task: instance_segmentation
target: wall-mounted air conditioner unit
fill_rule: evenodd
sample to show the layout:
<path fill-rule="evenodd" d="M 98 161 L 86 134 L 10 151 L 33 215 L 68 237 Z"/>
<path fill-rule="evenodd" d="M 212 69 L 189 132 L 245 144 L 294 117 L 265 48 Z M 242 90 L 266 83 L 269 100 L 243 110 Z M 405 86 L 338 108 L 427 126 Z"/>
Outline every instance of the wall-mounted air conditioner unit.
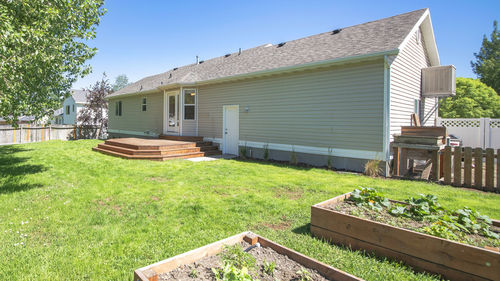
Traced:
<path fill-rule="evenodd" d="M 422 95 L 425 99 L 425 97 L 441 97 L 452 96 L 456 94 L 456 68 L 452 65 L 447 66 L 440 66 L 424 68 L 422 70 Z"/>

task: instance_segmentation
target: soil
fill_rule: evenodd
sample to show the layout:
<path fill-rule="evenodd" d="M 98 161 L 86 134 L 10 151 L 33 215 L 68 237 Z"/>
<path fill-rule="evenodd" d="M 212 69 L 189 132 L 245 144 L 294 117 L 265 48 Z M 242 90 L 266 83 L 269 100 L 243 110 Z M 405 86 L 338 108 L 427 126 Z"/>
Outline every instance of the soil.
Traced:
<path fill-rule="evenodd" d="M 431 226 L 432 222 L 428 221 L 417 221 L 410 218 L 401 217 L 397 217 L 390 214 L 386 208 L 381 211 L 373 210 L 362 206 L 358 206 L 354 203 L 349 201 L 344 201 L 325 206 L 326 208 L 346 214 L 370 220 L 387 224 L 393 226 L 428 234 L 424 231 L 424 227 Z M 480 235 L 466 235 L 465 241 L 457 241 L 467 244 L 480 247 L 488 246 L 493 247 L 500 247 L 500 241 L 494 241 L 494 239 L 484 237 Z M 500 228 L 492 225 L 491 230 L 495 232 L 500 232 Z"/>
<path fill-rule="evenodd" d="M 305 267 L 286 256 L 278 253 L 270 248 L 255 247 L 248 251 L 256 260 L 256 265 L 254 269 L 250 270 L 250 274 L 254 280 L 257 279 L 263 281 L 273 281 L 277 280 L 284 281 L 299 281 L 300 277 L 296 272 L 305 269 L 310 273 L 311 280 L 324 281 L 328 280 L 315 270 Z M 212 268 L 220 268 L 222 264 L 219 254 L 203 258 L 191 264 L 181 266 L 169 272 L 163 273 L 159 275 L 159 281 L 172 280 L 177 280 L 181 281 L 186 280 L 216 280 L 214 273 L 212 272 Z M 264 262 L 274 262 L 276 266 L 272 276 L 263 272 L 263 268 Z M 242 249 L 248 249 L 251 245 L 245 242 L 241 242 Z M 192 276 L 192 272 L 196 272 L 196 276 Z"/>

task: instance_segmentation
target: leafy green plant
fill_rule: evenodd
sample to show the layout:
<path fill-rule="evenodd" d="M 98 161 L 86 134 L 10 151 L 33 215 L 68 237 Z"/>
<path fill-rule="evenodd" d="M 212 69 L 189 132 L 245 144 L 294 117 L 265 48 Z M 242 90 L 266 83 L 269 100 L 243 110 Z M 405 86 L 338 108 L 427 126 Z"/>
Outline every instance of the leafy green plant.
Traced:
<path fill-rule="evenodd" d="M 254 257 L 248 253 L 243 250 L 240 245 L 236 244 L 238 245 L 226 246 L 224 251 L 221 255 L 221 259 L 224 264 L 231 264 L 238 268 L 247 267 L 245 268 L 251 269 L 255 267 L 256 262 Z"/>
<path fill-rule="evenodd" d="M 266 159 L 266 162 L 269 158 L 269 146 L 267 143 L 265 146 L 264 144 L 263 150 L 264 148 L 264 153 L 263 157 L 265 161 Z"/>
<path fill-rule="evenodd" d="M 313 280 L 310 273 L 306 269 L 302 268 L 300 270 L 295 273 L 298 275 L 298 280 L 303 281 L 309 281 Z"/>
<path fill-rule="evenodd" d="M 273 276 L 276 267 L 276 263 L 274 262 L 269 262 L 265 261 L 263 265 L 263 272 L 268 275 Z"/>
<path fill-rule="evenodd" d="M 356 205 L 371 208 L 369 209 L 379 210 L 379 211 L 383 209 L 383 207 L 388 208 L 392 205 L 390 202 L 383 194 L 378 192 L 372 188 L 367 188 L 362 187 L 362 188 L 354 190 L 351 195 L 347 200 L 356 203 Z"/>
<path fill-rule="evenodd" d="M 198 277 L 198 271 L 196 269 L 192 269 L 188 276 L 194 279 Z"/>
<path fill-rule="evenodd" d="M 224 266 L 221 268 L 212 268 L 212 272 L 213 272 L 217 281 L 257 281 L 259 280 L 254 280 L 249 273 L 248 269 L 245 267 L 239 268 L 234 265 L 235 264 L 229 263 L 224 263 Z"/>
<path fill-rule="evenodd" d="M 246 145 L 246 143 L 244 147 L 243 145 L 240 149 L 240 157 L 244 158 L 242 159 L 247 159 L 248 157 L 248 150 Z"/>

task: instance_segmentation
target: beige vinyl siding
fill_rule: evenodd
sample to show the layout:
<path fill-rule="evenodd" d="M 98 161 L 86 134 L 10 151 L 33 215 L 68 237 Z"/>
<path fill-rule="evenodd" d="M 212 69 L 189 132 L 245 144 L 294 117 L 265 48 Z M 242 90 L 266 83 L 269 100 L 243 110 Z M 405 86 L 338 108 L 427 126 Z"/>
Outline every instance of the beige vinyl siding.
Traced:
<path fill-rule="evenodd" d="M 223 105 L 240 105 L 240 141 L 251 141 L 267 143 L 285 144 L 373 151 L 380 152 L 383 146 L 383 103 L 384 75 L 383 60 L 347 65 L 327 69 L 276 76 L 198 87 L 198 111 L 199 115 L 198 132 L 200 136 L 211 138 L 222 138 Z M 248 112 L 244 109 L 248 107 Z"/>
<path fill-rule="evenodd" d="M 196 127 L 196 120 L 183 120 L 182 129 L 182 135 L 185 136 L 197 136 Z"/>
<path fill-rule="evenodd" d="M 154 134 L 161 134 L 163 131 L 163 92 L 159 92 L 157 93 L 113 98 L 109 100 L 109 122 L 108 127 L 112 130 L 121 130 L 137 132 L 139 133 L 150 132 Z M 115 106 L 117 101 L 122 101 L 122 116 L 116 116 L 116 110 Z M 147 97 L 147 111 L 142 111 L 142 98 Z"/>
<path fill-rule="evenodd" d="M 425 99 L 421 98 L 421 69 L 430 66 L 429 58 L 421 35 L 418 44 L 416 31 L 412 36 L 407 45 L 400 52 L 392 63 L 390 69 L 390 125 L 391 140 L 394 134 L 400 134 L 400 126 L 407 126 L 411 125 L 411 114 L 414 113 L 415 102 L 416 98 L 421 100 L 421 116 L 427 116 L 427 118 L 421 118 L 423 125 L 433 126 L 435 115 L 432 111 L 435 107 L 435 99 L 431 98 Z"/>

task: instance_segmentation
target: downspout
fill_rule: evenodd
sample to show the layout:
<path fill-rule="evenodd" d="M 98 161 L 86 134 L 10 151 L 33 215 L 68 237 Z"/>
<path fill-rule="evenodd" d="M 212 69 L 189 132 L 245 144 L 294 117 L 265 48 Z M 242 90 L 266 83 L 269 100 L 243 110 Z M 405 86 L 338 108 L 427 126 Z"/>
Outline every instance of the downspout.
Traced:
<path fill-rule="evenodd" d="M 384 105 L 383 128 L 383 151 L 385 155 L 385 175 L 387 178 L 390 174 L 390 65 L 388 59 L 388 55 L 384 55 Z"/>

